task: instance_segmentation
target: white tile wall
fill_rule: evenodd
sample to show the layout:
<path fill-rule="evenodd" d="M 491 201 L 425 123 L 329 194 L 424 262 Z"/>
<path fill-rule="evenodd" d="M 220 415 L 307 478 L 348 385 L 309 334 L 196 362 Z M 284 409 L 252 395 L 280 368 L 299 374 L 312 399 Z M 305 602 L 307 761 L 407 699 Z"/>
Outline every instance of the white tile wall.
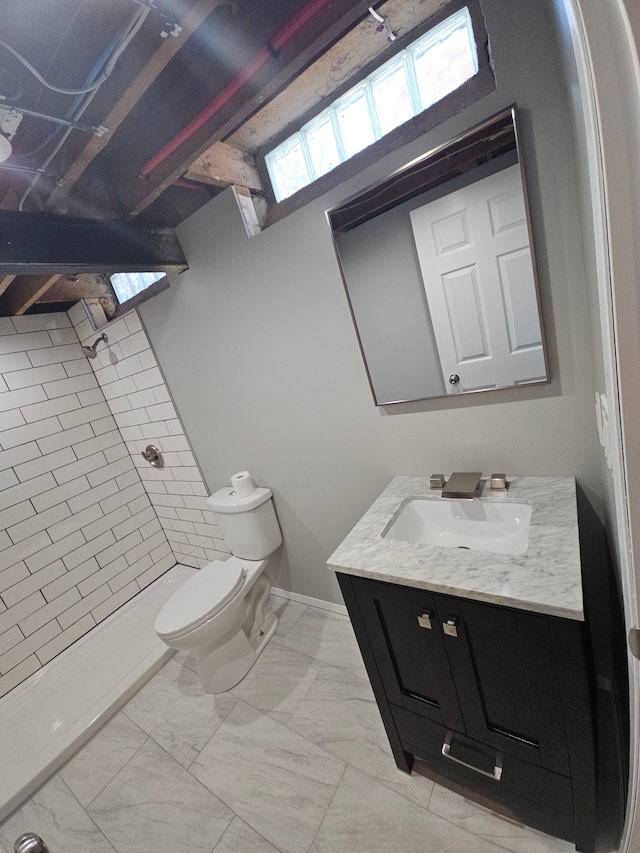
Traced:
<path fill-rule="evenodd" d="M 21 682 L 177 562 L 109 408 L 67 314 L 50 314 L 0 319 L 0 696 Z"/>
<path fill-rule="evenodd" d="M 228 552 L 214 515 L 208 509 L 206 501 L 209 491 L 197 464 L 161 371 L 137 311 L 133 311 L 104 328 L 109 344 L 99 344 L 96 358 L 90 362 L 111 414 L 125 441 L 134 465 L 141 479 L 177 561 L 200 569 L 211 560 L 227 558 Z M 86 316 L 83 306 L 79 303 L 68 313 L 83 345 L 92 343 L 97 336 Z M 140 456 L 148 444 L 153 444 L 161 450 L 165 463 L 162 469 L 154 468 Z M 81 423 L 72 411 L 59 416 L 68 419 L 68 425 Z M 78 447 L 92 449 L 91 439 L 83 442 Z"/>

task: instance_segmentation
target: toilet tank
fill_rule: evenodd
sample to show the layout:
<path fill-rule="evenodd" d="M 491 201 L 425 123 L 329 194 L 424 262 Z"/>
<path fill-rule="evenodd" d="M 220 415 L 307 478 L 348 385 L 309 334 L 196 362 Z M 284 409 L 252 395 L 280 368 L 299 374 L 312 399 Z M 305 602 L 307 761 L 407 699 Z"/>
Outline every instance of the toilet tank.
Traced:
<path fill-rule="evenodd" d="M 283 541 L 275 513 L 270 488 L 257 488 L 249 497 L 237 497 L 231 487 L 224 487 L 216 492 L 207 499 L 207 503 L 213 512 L 219 514 L 218 522 L 223 526 L 225 543 L 233 555 L 249 560 L 261 560 L 273 553 Z"/>

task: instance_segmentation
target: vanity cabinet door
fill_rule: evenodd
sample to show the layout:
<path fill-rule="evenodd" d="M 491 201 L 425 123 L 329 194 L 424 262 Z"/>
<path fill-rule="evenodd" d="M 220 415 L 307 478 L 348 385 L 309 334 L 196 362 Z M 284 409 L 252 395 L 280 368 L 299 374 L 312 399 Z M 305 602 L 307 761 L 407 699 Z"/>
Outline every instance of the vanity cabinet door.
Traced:
<path fill-rule="evenodd" d="M 566 775 L 570 773 L 569 758 L 561 690 L 554 649 L 551 623 L 554 618 L 438 594 L 434 596 L 446 650 L 460 702 L 466 732 L 468 736 L 526 761 Z"/>
<path fill-rule="evenodd" d="M 430 592 L 353 577 L 351 581 L 357 596 L 366 629 L 389 702 L 453 729 L 464 731 L 463 720 L 444 645 L 442 631 L 438 622 L 434 596 Z"/>

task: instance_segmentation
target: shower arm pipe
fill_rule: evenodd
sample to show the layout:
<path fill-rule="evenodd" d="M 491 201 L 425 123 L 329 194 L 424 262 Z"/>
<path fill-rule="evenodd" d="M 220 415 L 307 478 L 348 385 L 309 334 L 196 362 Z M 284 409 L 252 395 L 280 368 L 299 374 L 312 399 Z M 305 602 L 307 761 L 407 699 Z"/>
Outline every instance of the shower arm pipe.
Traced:
<path fill-rule="evenodd" d="M 175 152 L 212 118 L 271 60 L 277 57 L 277 53 L 289 42 L 321 11 L 330 4 L 331 0 L 312 0 L 307 5 L 270 39 L 269 43 L 256 56 L 209 105 L 167 144 L 142 166 L 140 173 L 145 178 Z"/>
<path fill-rule="evenodd" d="M 89 358 L 96 358 L 97 352 L 97 347 L 100 342 L 108 343 L 108 339 L 107 334 L 103 333 L 96 339 L 92 345 L 86 345 L 81 348 Z"/>

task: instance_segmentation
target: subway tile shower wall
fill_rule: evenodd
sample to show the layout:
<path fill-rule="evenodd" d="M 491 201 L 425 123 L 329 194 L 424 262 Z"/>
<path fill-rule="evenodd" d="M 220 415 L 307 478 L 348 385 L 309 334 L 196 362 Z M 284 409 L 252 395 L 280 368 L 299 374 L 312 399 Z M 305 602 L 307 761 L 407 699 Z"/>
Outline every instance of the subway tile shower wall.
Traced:
<path fill-rule="evenodd" d="M 62 313 L 0 319 L 0 696 L 28 677 L 177 562 L 139 473 L 67 314 Z M 131 369 L 130 380 L 137 378 L 155 389 L 155 374 Z M 134 348 L 138 339 L 123 326 Z M 154 399 L 154 405 L 162 407 L 161 397 Z"/>
<path fill-rule="evenodd" d="M 111 413 L 125 441 L 131 457 L 178 562 L 198 568 L 215 559 L 224 559 L 229 556 L 222 533 L 206 503 L 209 492 L 197 464 L 160 368 L 138 314 L 135 310 L 105 326 L 109 344 L 98 344 L 97 357 L 90 362 Z M 78 303 L 68 314 L 83 345 L 91 344 L 99 334 L 93 330 L 82 305 Z M 164 468 L 156 469 L 143 459 L 142 453 L 150 443 L 159 448 L 164 458 Z"/>

